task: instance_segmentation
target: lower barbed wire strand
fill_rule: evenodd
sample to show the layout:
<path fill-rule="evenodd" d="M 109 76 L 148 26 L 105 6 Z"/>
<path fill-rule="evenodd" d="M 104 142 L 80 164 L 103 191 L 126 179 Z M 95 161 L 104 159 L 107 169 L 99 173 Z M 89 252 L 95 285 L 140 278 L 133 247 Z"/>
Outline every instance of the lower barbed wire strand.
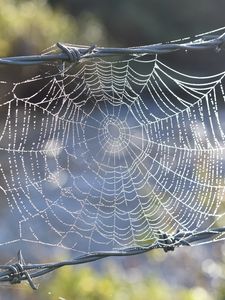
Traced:
<path fill-rule="evenodd" d="M 11 265 L 0 265 L 0 269 L 5 270 L 0 273 L 0 282 L 8 282 L 12 284 L 18 284 L 24 281 L 28 282 L 32 289 L 36 290 L 37 286 L 33 283 L 33 279 L 36 278 L 41 277 L 47 274 L 65 266 L 69 266 L 91 262 L 108 257 L 114 257 L 129 256 L 141 254 L 145 253 L 154 249 L 163 249 L 165 252 L 172 251 L 176 248 L 182 246 L 191 246 L 191 242 L 192 243 L 203 240 L 210 239 L 214 236 L 225 232 L 225 227 L 220 227 L 204 232 L 178 232 L 174 235 L 168 235 L 164 233 L 160 236 L 158 241 L 148 246 L 144 247 L 134 247 L 115 251 L 111 251 L 92 253 L 87 254 L 68 261 L 64 261 L 56 263 L 46 264 L 25 264 L 24 260 L 23 260 L 21 251 L 19 251 L 19 262 Z M 24 264 L 20 263 L 23 261 Z"/>

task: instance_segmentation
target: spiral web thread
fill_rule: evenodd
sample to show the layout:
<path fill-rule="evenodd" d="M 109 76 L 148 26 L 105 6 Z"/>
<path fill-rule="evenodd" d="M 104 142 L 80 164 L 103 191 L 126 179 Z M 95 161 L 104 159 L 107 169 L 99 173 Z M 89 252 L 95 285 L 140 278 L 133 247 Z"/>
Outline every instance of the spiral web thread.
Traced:
<path fill-rule="evenodd" d="M 18 83 L 13 83 L 11 91 L 1 96 L 2 121 L 0 128 L 0 157 L 1 195 L 7 204 L 7 210 L 14 227 L 8 236 L 1 234 L 0 245 L 4 246 L 18 243 L 19 245 L 34 244 L 40 247 L 61 248 L 83 254 L 147 247 L 160 240 L 161 244 L 168 244 L 168 236 L 182 233 L 184 237 L 188 236 L 190 241 L 199 232 L 208 232 L 215 226 L 223 226 L 225 181 L 225 105 L 224 82 L 225 71 L 204 76 L 182 72 L 164 61 L 161 56 L 141 54 L 111 59 L 95 58 L 60 67 L 50 64 L 48 72 Z M 225 238 L 223 230 L 212 236 L 211 241 Z M 1 84 L 3 91 L 10 83 L 2 81 Z M 170 239 L 170 249 L 177 240 Z"/>

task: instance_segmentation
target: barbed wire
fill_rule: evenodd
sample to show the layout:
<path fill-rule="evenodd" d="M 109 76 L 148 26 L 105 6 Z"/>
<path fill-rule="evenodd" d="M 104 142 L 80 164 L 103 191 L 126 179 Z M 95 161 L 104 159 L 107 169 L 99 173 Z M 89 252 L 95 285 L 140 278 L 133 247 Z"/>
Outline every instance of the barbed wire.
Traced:
<path fill-rule="evenodd" d="M 179 231 L 172 235 L 162 232 L 158 232 L 158 239 L 153 243 L 147 246 L 126 248 L 120 249 L 113 251 L 105 251 L 86 254 L 70 260 L 55 263 L 35 264 L 26 263 L 23 257 L 21 249 L 18 253 L 18 259 L 16 263 L 12 264 L 0 265 L 0 282 L 8 282 L 12 284 L 18 284 L 24 281 L 28 282 L 32 289 L 37 289 L 37 286 L 34 284 L 33 279 L 44 276 L 46 274 L 65 266 L 81 264 L 91 262 L 108 257 L 116 257 L 136 255 L 145 253 L 154 249 L 162 249 L 166 252 L 173 251 L 177 248 L 183 246 L 191 246 L 198 243 L 208 242 L 212 241 L 215 237 L 225 232 L 225 227 L 221 227 L 199 232 L 187 231 L 183 232 Z M 85 59 L 103 58 L 108 56 L 129 55 L 134 56 L 144 54 L 154 55 L 159 54 L 164 54 L 176 51 L 185 50 L 194 50 L 214 49 L 220 52 L 225 42 L 225 33 L 221 35 L 205 35 L 200 38 L 187 43 L 170 43 L 150 45 L 138 47 L 118 48 L 107 48 L 92 46 L 69 45 L 61 43 L 57 43 L 58 52 L 52 52 L 39 55 L 23 56 L 0 58 L 0 64 L 19 65 L 28 65 L 41 64 L 49 62 L 62 62 L 77 63 Z"/>
<path fill-rule="evenodd" d="M 158 240 L 155 242 L 149 245 L 141 247 L 135 247 L 119 249 L 114 251 L 105 251 L 86 254 L 70 260 L 55 263 L 35 264 L 26 263 L 22 255 L 21 249 L 18 253 L 18 261 L 14 264 L 0 265 L 0 282 L 8 282 L 11 284 L 18 284 L 24 281 L 28 282 L 32 289 L 36 290 L 37 286 L 34 284 L 33 279 L 36 278 L 41 277 L 62 267 L 86 263 L 91 262 L 108 257 L 114 257 L 131 256 L 145 253 L 150 251 L 154 249 L 162 249 L 166 252 L 173 251 L 177 248 L 183 246 L 191 246 L 197 243 L 204 243 L 212 241 L 215 237 L 225 232 L 225 227 L 219 227 L 221 228 L 216 228 L 206 231 L 197 232 L 189 231 L 179 231 L 173 235 L 168 234 L 160 231 L 158 233 Z"/>
<path fill-rule="evenodd" d="M 134 56 L 144 54 L 154 55 L 159 54 L 164 54 L 176 51 L 183 50 L 197 50 L 216 49 L 216 51 L 220 51 L 222 47 L 225 42 L 225 32 L 221 35 L 207 35 L 203 36 L 199 39 L 194 40 L 187 43 L 166 43 L 143 46 L 137 47 L 117 48 L 98 47 L 94 45 L 90 46 L 68 45 L 70 44 L 57 43 L 56 46 L 60 52 L 52 53 L 47 53 L 39 55 L 22 56 L 8 57 L 4 58 L 0 58 L 0 64 L 19 65 L 27 65 L 42 64 L 48 62 L 57 62 L 62 61 L 67 62 L 76 63 L 84 59 L 102 58 L 107 56 L 130 55 Z"/>

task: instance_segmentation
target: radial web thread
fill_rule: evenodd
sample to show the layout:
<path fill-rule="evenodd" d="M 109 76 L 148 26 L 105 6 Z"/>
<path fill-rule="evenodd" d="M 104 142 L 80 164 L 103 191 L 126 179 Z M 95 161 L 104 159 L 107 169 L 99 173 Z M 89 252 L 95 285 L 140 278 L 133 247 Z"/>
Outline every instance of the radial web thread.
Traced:
<path fill-rule="evenodd" d="M 159 238 L 159 232 L 170 234 L 180 231 L 193 231 L 193 233 L 223 224 L 225 191 L 225 104 L 224 83 L 225 71 L 205 76 L 196 75 L 187 72 L 183 73 L 156 55 L 137 55 L 113 60 L 99 58 L 81 61 L 62 70 L 52 65 L 47 73 L 12 84 L 12 90 L 1 97 L 2 120 L 0 126 L 0 157 L 1 195 L 5 202 L 5 209 L 13 222 L 15 228 L 7 237 L 1 234 L 1 245 L 16 243 L 28 243 L 71 250 L 81 253 L 149 245 Z M 2 81 L 1 85 L 3 90 L 10 84 Z M 222 233 L 217 239 L 225 238 Z"/>

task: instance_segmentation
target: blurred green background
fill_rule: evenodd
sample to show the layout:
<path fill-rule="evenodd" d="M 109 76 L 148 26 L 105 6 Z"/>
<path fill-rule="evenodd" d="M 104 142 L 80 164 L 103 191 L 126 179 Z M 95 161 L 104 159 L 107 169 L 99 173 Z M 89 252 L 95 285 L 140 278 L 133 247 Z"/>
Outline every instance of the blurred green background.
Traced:
<path fill-rule="evenodd" d="M 181 0 L 96 0 L 37 0 L 33 1 L 15 0 L 0 0 L 0 56 L 26 55 L 38 53 L 59 41 L 80 44 L 96 44 L 100 46 L 131 46 L 148 44 L 170 40 L 203 32 L 225 26 L 224 12 L 225 0 L 191 0 L 187 1 Z M 41 280 L 39 291 L 34 292 L 24 284 L 20 287 L 12 287 L 6 286 L 0 287 L 0 299 L 46 299 L 73 300 L 77 299 L 86 300 L 110 299 L 114 300 L 147 300 L 151 299 L 158 300 L 173 299 L 196 300 L 225 299 L 224 279 L 225 275 L 225 248 L 222 243 L 206 247 L 198 247 L 190 249 L 179 249 L 173 253 L 166 254 L 159 250 L 143 256 L 126 258 L 114 260 L 109 259 L 97 264 L 90 264 L 80 267 L 59 269 L 53 276 L 48 276 Z"/>
<path fill-rule="evenodd" d="M 0 56 L 37 53 L 55 43 L 59 41 L 80 44 L 96 44 L 99 46 L 134 46 L 164 41 L 167 41 L 204 32 L 224 26 L 224 16 L 225 2 L 222 0 L 200 0 L 196 1 L 172 0 L 168 1 L 160 0 L 99 0 L 95 1 L 87 0 L 33 0 L 29 1 L 21 0 L 0 0 L 0 24 L 1 28 L 0 35 Z"/>

